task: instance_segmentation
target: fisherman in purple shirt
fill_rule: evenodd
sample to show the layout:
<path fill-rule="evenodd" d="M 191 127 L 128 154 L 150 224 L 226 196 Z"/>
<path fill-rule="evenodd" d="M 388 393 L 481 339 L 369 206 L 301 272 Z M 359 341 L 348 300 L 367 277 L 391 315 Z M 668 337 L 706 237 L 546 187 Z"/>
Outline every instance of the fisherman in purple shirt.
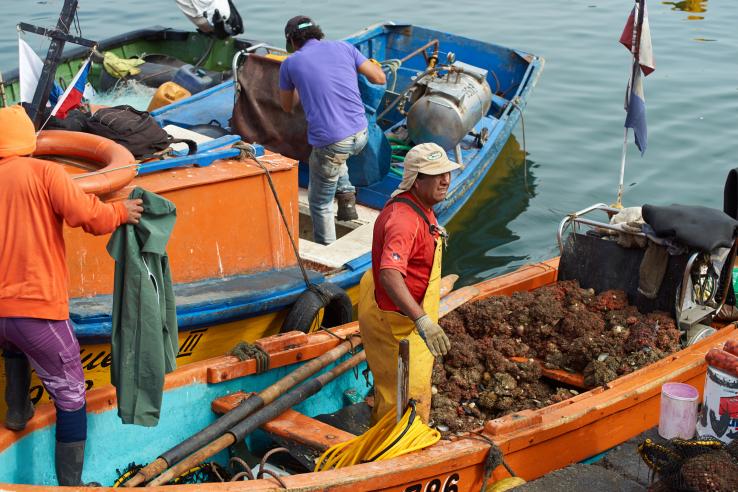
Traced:
<path fill-rule="evenodd" d="M 338 198 L 338 220 L 354 220 L 358 218 L 355 205 L 355 189 L 350 182 L 346 162 L 348 158 L 361 152 L 367 141 L 367 119 L 358 86 L 358 74 L 363 74 L 373 84 L 386 84 L 386 77 L 379 64 L 366 58 L 352 45 L 343 41 L 324 40 L 324 34 L 318 25 L 308 17 L 296 16 L 289 20 L 285 27 L 287 50 L 293 54 L 285 59 L 280 70 L 280 95 L 282 108 L 288 113 L 301 101 L 308 124 L 308 141 L 313 147 L 309 160 L 309 180 L 308 195 L 315 243 L 330 244 L 336 240 L 336 236 L 333 212 L 333 197 Z"/>

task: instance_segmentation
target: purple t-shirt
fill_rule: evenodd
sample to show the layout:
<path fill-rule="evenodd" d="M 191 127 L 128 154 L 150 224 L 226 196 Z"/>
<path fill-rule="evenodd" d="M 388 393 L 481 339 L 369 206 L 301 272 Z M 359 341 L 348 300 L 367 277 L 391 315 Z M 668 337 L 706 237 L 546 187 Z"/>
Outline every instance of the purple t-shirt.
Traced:
<path fill-rule="evenodd" d="M 323 147 L 340 141 L 366 128 L 367 124 L 364 107 L 359 91 L 357 68 L 368 59 L 352 45 L 344 41 L 318 40 L 310 39 L 297 51 L 284 60 L 280 69 L 280 89 L 285 90 L 297 89 L 308 123 L 308 142 L 315 147 Z"/>

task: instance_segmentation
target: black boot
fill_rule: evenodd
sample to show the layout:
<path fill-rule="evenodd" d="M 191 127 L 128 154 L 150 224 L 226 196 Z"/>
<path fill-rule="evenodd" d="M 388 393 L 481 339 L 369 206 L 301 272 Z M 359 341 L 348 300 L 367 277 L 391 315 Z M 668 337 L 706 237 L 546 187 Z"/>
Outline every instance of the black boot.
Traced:
<path fill-rule="evenodd" d="M 19 431 L 24 429 L 28 420 L 34 415 L 34 408 L 29 396 L 30 382 L 30 365 L 27 358 L 24 354 L 11 354 L 5 353 L 3 357 L 6 378 L 5 399 L 7 406 L 7 412 L 5 422 L 7 428 L 15 431 Z"/>
<path fill-rule="evenodd" d="M 84 460 L 85 441 L 80 441 L 68 443 L 57 442 L 55 450 L 55 466 L 58 484 L 61 486 L 78 486 L 83 485 L 81 481 L 82 471 Z"/>
<path fill-rule="evenodd" d="M 336 198 L 338 203 L 337 220 L 341 221 L 356 220 L 359 218 L 356 209 L 356 194 L 353 192 L 344 192 L 342 193 L 337 193 Z"/>

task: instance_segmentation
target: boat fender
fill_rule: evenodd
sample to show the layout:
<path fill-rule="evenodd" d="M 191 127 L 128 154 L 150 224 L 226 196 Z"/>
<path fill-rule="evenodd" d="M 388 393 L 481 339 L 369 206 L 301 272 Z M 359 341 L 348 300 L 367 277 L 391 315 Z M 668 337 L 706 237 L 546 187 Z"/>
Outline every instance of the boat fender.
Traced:
<path fill-rule="evenodd" d="M 101 195 L 118 190 L 130 183 L 137 174 L 137 169 L 134 156 L 124 147 L 107 138 L 89 133 L 61 130 L 44 130 L 39 133 L 35 150 L 33 155 L 38 157 L 51 156 L 77 157 L 97 164 L 101 168 L 95 171 L 74 176 L 74 180 L 84 192 Z"/>
<path fill-rule="evenodd" d="M 352 321 L 353 313 L 353 307 L 350 297 L 341 287 L 329 282 L 318 284 L 312 284 L 309 289 L 302 293 L 292 306 L 285 319 L 280 330 L 282 333 L 295 330 L 308 333 L 321 309 L 325 309 L 321 326 L 328 327 L 334 327 Z"/>
<path fill-rule="evenodd" d="M 502 479 L 487 487 L 484 492 L 502 492 L 510 490 L 514 488 L 525 484 L 527 482 L 525 480 L 519 477 L 508 477 L 503 479 Z"/>

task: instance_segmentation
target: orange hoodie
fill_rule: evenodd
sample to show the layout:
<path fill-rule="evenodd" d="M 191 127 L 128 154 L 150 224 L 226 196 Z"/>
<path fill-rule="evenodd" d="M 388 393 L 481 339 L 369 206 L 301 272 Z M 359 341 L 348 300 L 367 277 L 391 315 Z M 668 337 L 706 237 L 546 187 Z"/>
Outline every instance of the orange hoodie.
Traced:
<path fill-rule="evenodd" d="M 8 157 L 0 160 L 0 317 L 25 317 L 61 320 L 69 318 L 68 293 L 68 273 L 62 229 L 63 221 L 72 227 L 81 227 L 87 232 L 97 235 L 110 233 L 127 220 L 127 210 L 122 202 L 107 204 L 93 195 L 85 194 L 73 181 L 60 164 L 26 157 Z"/>

